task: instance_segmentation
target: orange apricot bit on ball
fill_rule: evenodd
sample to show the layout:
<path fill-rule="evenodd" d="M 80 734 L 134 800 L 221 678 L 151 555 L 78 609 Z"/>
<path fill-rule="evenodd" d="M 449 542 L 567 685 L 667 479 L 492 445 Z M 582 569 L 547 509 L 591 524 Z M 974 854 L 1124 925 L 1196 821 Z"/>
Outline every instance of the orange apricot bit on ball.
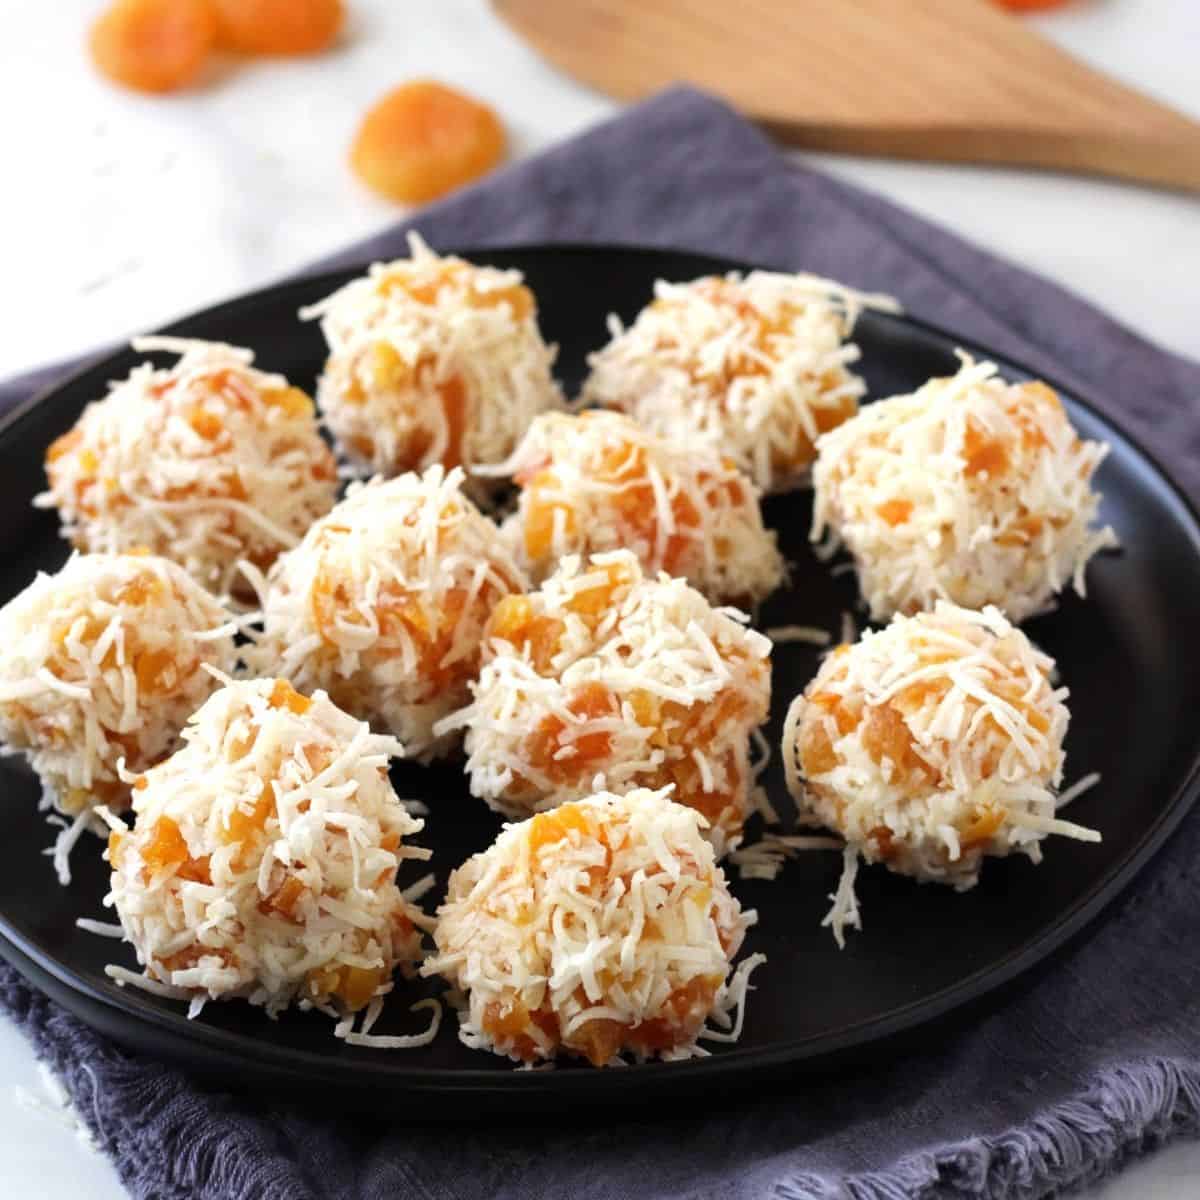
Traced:
<path fill-rule="evenodd" d="M 353 1012 L 361 1009 L 369 1003 L 384 977 L 383 970 L 344 965 L 326 967 L 310 973 L 309 988 L 315 997 L 336 996 L 342 1000 L 347 1011 Z"/>
<path fill-rule="evenodd" d="M 368 187 L 400 203 L 415 204 L 433 200 L 483 175 L 500 162 L 504 154 L 506 139 L 502 124 L 491 108 L 435 81 L 422 80 L 403 84 L 386 94 L 366 114 L 355 137 L 350 158 L 353 170 Z"/>
<path fill-rule="evenodd" d="M 210 0 L 217 18 L 219 43 L 224 48 L 250 55 L 307 55 L 324 51 L 334 42 L 341 27 L 344 14 L 342 0 Z"/>
<path fill-rule="evenodd" d="M 177 866 L 177 876 L 181 879 L 211 884 L 208 855 L 195 859 L 191 857 L 186 842 L 176 822 L 165 814 L 157 820 L 142 850 L 144 868 L 143 877 Z M 110 839 L 110 862 L 120 842 L 113 844 Z"/>
<path fill-rule="evenodd" d="M 907 522 L 914 508 L 910 501 L 898 498 L 893 498 L 877 506 L 876 512 L 888 525 L 895 526 Z"/>
<path fill-rule="evenodd" d="M 311 706 L 312 701 L 295 690 L 286 679 L 276 679 L 269 698 L 269 704 L 275 708 L 285 708 L 297 715 L 303 715 Z"/>
<path fill-rule="evenodd" d="M 193 82 L 199 75 L 216 40 L 217 23 L 207 0 L 116 0 L 94 23 L 90 32 L 89 45 L 93 62 L 106 77 L 127 87 L 144 92 L 159 93 L 175 90 Z"/>

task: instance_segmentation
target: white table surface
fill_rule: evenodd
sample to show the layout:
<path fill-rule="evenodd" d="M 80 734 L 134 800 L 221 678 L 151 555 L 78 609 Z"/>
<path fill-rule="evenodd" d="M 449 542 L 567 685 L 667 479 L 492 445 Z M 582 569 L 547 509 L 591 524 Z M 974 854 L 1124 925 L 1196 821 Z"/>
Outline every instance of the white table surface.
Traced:
<path fill-rule="evenodd" d="M 97 79 L 84 56 L 84 31 L 98 0 L 4 0 L 0 63 L 0 145 L 5 163 L 0 244 L 5 271 L 0 376 L 122 337 L 272 279 L 394 220 L 398 210 L 364 192 L 346 168 L 347 145 L 362 111 L 380 92 L 409 77 L 432 76 L 463 86 L 494 105 L 509 123 L 515 155 L 529 154 L 616 111 L 614 103 L 566 80 L 537 59 L 477 0 L 349 0 L 353 20 L 338 51 L 313 61 L 252 63 L 221 68 L 208 89 L 158 100 L 119 92 Z M 1020 171 L 849 160 L 822 155 L 806 157 L 852 181 L 871 187 L 1080 293 L 1163 346 L 1200 358 L 1200 202 L 1193 198 L 1105 182 Z M 1066 10 L 1036 18 L 1038 28 L 1085 58 L 1200 118 L 1200 0 L 1080 0 Z M 6 1195 L 114 1200 L 124 1194 L 108 1161 L 83 1147 L 63 1124 L 19 1102 L 17 1084 L 36 1094 L 41 1087 L 31 1051 L 13 1027 L 0 1022 L 0 1175 Z M 1107 1200 L 1200 1197 L 1200 1142 L 1162 1151 L 1091 1194 Z"/>

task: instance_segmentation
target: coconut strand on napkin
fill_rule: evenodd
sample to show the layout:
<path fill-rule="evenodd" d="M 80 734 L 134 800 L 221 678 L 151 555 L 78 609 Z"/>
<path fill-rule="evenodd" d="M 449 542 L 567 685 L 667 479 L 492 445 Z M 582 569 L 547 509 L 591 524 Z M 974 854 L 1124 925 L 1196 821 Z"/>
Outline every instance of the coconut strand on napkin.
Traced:
<path fill-rule="evenodd" d="M 603 1118 L 455 1126 L 413 1124 L 386 1106 L 372 1121 L 213 1091 L 171 1067 L 126 1053 L 79 1023 L 0 965 L 0 1003 L 66 1084 L 76 1108 L 135 1196 L 272 1200 L 567 1196 L 611 1200 L 633 1196 L 817 1199 L 922 1196 L 1033 1197 L 1109 1174 L 1126 1158 L 1200 1126 L 1200 960 L 1191 950 L 1200 883 L 1200 814 L 1191 815 L 1148 868 L 1081 939 L 985 1009 L 926 1031 L 905 1056 L 882 1056 L 873 1066 L 803 1079 L 788 1089 L 730 1094 L 695 1115 L 650 1120 L 609 1112 Z M 813 270 L 861 288 L 897 294 L 908 310 L 1071 384 L 1150 449 L 1194 500 L 1200 493 L 1200 366 L 1160 350 L 1047 281 L 997 260 L 887 202 L 784 160 L 764 136 L 721 104 L 692 90 L 676 89 L 536 158 L 513 165 L 398 227 L 315 265 L 321 269 L 404 254 L 404 230 L 415 226 L 436 248 L 558 241 L 623 242 L 710 252 L 781 268 Z M 18 402 L 63 371 L 52 367 L 0 387 L 0 409 Z"/>

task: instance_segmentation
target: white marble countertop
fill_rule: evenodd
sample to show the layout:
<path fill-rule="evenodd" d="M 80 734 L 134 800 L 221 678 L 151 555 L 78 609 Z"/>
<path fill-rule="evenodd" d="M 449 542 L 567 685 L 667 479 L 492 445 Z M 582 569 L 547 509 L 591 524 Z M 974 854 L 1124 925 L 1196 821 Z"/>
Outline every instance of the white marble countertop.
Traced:
<path fill-rule="evenodd" d="M 84 30 L 100 0 L 4 0 L 5 36 L 0 42 L 0 106 L 6 181 L 0 242 L 6 273 L 0 377 L 130 334 L 273 279 L 394 220 L 398 211 L 363 191 L 345 165 L 349 141 L 362 110 L 382 91 L 408 77 L 433 76 L 462 86 L 493 104 L 509 123 L 515 155 L 527 155 L 616 111 L 614 103 L 568 81 L 538 60 L 477 0 L 349 0 L 353 20 L 338 51 L 316 60 L 231 65 L 205 90 L 156 100 L 121 93 L 96 78 L 84 55 Z M 806 156 L 849 180 L 868 186 L 1064 284 L 1165 347 L 1200 358 L 1200 200 L 1101 181 L 1027 172 Z M 1035 19 L 1039 29 L 1085 58 L 1200 118 L 1200 2 L 1196 0 L 1078 0 L 1072 7 Z M 42 1089 L 30 1050 L 13 1027 L 0 1021 L 0 1172 L 8 1196 L 115 1198 L 124 1194 L 108 1161 L 83 1147 L 64 1124 L 21 1102 L 15 1084 L 37 1094 Z M 1158 1154 L 1092 1194 L 1105 1200 L 1200 1197 L 1200 1143 L 1187 1143 Z"/>

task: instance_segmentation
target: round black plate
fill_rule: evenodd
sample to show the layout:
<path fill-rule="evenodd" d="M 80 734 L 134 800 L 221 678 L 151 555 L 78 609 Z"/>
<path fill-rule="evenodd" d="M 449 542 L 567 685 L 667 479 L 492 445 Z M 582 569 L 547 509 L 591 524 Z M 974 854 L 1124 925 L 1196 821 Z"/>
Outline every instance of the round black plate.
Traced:
<path fill-rule="evenodd" d="M 1073 807 L 1071 817 L 1103 831 L 1100 846 L 1050 839 L 1041 868 L 1019 858 L 988 863 L 978 888 L 962 895 L 867 868 L 858 877 L 865 926 L 840 953 L 820 923 L 840 869 L 840 854 L 810 853 L 788 866 L 777 883 L 734 882 L 741 901 L 761 913 L 745 952 L 764 951 L 770 961 L 757 972 L 742 1040 L 702 1060 L 600 1071 L 568 1066 L 551 1072 L 526 1072 L 457 1043 L 452 1016 L 433 1045 L 417 1051 L 379 1053 L 335 1042 L 327 1018 L 295 1013 L 273 1022 L 244 1003 L 212 1004 L 192 1023 L 179 1005 L 111 984 L 102 971 L 109 960 L 136 966 L 129 947 L 76 930 L 75 917 L 112 918 L 100 908 L 107 882 L 97 840 L 84 842 L 74 854 L 72 886 L 60 889 L 42 850 L 52 838 L 36 808 L 37 784 L 15 759 L 0 764 L 7 832 L 0 845 L 0 951 L 67 1008 L 126 1043 L 238 1081 L 388 1093 L 427 1112 L 479 1107 L 590 1103 L 620 1094 L 624 1102 L 760 1079 L 763 1068 L 814 1063 L 894 1036 L 1006 983 L 1059 947 L 1123 887 L 1196 799 L 1200 741 L 1195 725 L 1175 719 L 1200 707 L 1200 630 L 1193 618 L 1200 587 L 1200 525 L 1186 503 L 1143 452 L 1085 404 L 1067 397 L 1071 417 L 1084 436 L 1108 440 L 1113 451 L 1099 473 L 1104 519 L 1118 530 L 1125 548 L 1092 563 L 1087 602 L 1068 595 L 1057 612 L 1030 623 L 1028 633 L 1056 657 L 1072 694 L 1067 779 L 1100 770 L 1104 780 Z M 559 374 L 572 392 L 581 380 L 586 352 L 602 344 L 609 311 L 630 319 L 647 299 L 655 278 L 686 279 L 736 265 L 683 254 L 608 248 L 543 247 L 469 254 L 478 261 L 521 268 L 538 297 L 545 335 L 560 345 Z M 31 509 L 46 445 L 138 358 L 127 350 L 89 369 L 15 414 L 0 428 L 1 596 L 4 600 L 65 556 L 53 515 Z M 167 332 L 248 344 L 264 365 L 311 389 L 324 356 L 320 333 L 295 313 L 357 273 L 348 271 L 260 291 L 179 322 Z M 767 517 L 796 566 L 792 588 L 769 601 L 758 624 L 812 623 L 835 631 L 856 598 L 852 576 L 832 577 L 807 548 L 811 498 L 800 493 L 768 502 Z M 425 834 L 441 886 L 450 869 L 494 838 L 499 821 L 469 794 L 458 768 L 404 766 L 394 773 L 401 794 L 426 799 L 431 809 Z M 955 337 L 916 321 L 867 313 L 856 332 L 872 398 L 912 389 L 932 375 L 953 372 Z M 776 648 L 770 741 L 777 746 L 783 710 L 817 668 L 816 650 L 795 643 Z M 398 984 L 379 1032 L 422 1028 L 427 1014 L 409 1015 L 407 1004 L 438 990 L 436 984 Z M 767 778 L 780 811 L 791 813 L 776 760 Z M 1000 360 L 1010 377 L 1029 377 L 1018 365 Z"/>

